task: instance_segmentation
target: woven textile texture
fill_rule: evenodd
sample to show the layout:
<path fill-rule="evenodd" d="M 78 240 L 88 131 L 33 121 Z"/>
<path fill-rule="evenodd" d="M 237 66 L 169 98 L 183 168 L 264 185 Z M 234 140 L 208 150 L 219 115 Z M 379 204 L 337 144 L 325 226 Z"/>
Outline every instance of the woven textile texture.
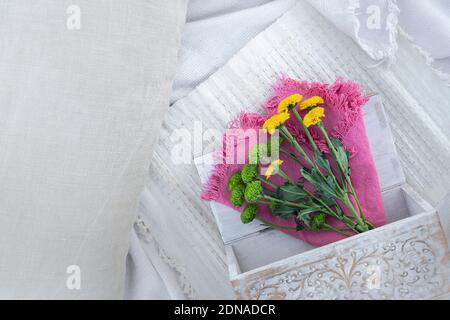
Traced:
<path fill-rule="evenodd" d="M 172 79 L 174 75 L 180 31 L 184 22 L 186 5 L 185 0 L 76 1 L 76 6 L 61 0 L 2 0 L 0 4 L 0 267 L 0 298 L 34 299 L 115 299 L 123 297 L 126 260 L 139 194 L 142 190 L 163 115 L 168 106 Z"/>
<path fill-rule="evenodd" d="M 150 229 L 149 236 L 157 247 L 162 258 L 173 270 L 179 287 L 190 298 L 216 298 L 232 297 L 221 240 L 208 205 L 200 199 L 201 184 L 194 164 L 179 165 L 170 162 L 172 148 L 176 143 L 171 135 L 179 128 L 192 131 L 196 122 L 200 120 L 204 130 L 212 128 L 224 131 L 228 122 L 240 111 L 258 111 L 266 99 L 274 93 L 270 88 L 282 72 L 295 79 L 332 83 L 340 76 L 358 82 L 366 93 L 376 92 L 381 94 L 408 182 L 433 204 L 439 201 L 450 188 L 450 125 L 450 115 L 447 111 L 450 91 L 427 64 L 426 58 L 403 33 L 398 36 L 398 60 L 388 69 L 384 67 L 371 68 L 373 62 L 359 46 L 332 25 L 307 3 L 300 2 L 275 23 L 252 40 L 224 66 L 187 96 L 176 103 L 166 115 L 159 142 L 151 167 L 146 189 L 141 200 L 141 215 Z M 219 142 L 204 138 L 202 152 L 206 154 L 217 148 Z M 155 201 L 162 198 L 167 200 L 163 202 Z M 194 153 L 191 158 L 201 155 Z"/>

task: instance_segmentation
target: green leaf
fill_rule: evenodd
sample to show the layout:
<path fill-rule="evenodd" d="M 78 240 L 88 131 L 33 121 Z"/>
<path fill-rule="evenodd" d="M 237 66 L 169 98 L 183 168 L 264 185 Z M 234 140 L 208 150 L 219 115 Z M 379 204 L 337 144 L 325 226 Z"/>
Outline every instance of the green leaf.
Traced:
<path fill-rule="evenodd" d="M 297 209 L 280 203 L 279 205 L 272 209 L 272 214 L 276 216 L 280 217 L 283 219 L 287 219 L 291 217 L 291 215 L 295 214 L 297 210 Z"/>
<path fill-rule="evenodd" d="M 327 198 L 339 198 L 339 194 L 338 189 L 332 177 L 330 176 L 323 178 L 318 169 L 314 168 L 310 170 L 303 168 L 302 170 L 302 174 L 305 179 L 313 185 L 320 194 Z"/>
<path fill-rule="evenodd" d="M 334 138 L 330 138 L 331 141 L 333 145 L 337 152 L 337 158 L 338 160 L 341 164 L 344 170 L 344 174 L 348 176 L 350 175 L 349 164 L 348 165 L 349 157 L 349 153 L 343 146 L 340 140 Z"/>
<path fill-rule="evenodd" d="M 317 207 L 309 207 L 311 208 L 300 209 L 302 210 L 298 211 L 298 215 L 305 215 L 305 214 L 309 215 L 309 214 L 317 212 L 317 211 L 321 209 Z"/>
<path fill-rule="evenodd" d="M 311 224 L 311 228 L 314 230 L 318 231 L 322 229 L 326 219 L 326 215 L 323 213 L 319 213 L 312 218 Z"/>
<path fill-rule="evenodd" d="M 320 151 L 316 150 L 314 154 L 315 154 L 316 163 L 322 168 L 326 170 L 328 171 L 326 172 L 331 172 L 331 169 L 330 164 L 328 160 L 324 158 L 323 154 Z"/>
<path fill-rule="evenodd" d="M 285 185 L 278 187 L 277 191 L 277 195 L 280 200 L 282 200 L 292 202 L 299 202 L 305 200 L 308 196 L 304 189 L 303 190 L 303 185 L 304 184 L 300 183 L 297 185 L 292 184 L 288 182 Z"/>
<path fill-rule="evenodd" d="M 309 210 L 302 210 L 297 213 L 297 218 L 301 221 L 302 221 L 307 225 L 309 225 L 311 221 L 310 212 L 307 211 Z"/>

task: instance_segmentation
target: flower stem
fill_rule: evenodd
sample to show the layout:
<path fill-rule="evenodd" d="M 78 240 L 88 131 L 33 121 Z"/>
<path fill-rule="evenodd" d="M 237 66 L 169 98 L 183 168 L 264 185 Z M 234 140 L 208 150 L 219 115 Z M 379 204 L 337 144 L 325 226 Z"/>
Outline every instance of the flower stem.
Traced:
<path fill-rule="evenodd" d="M 282 168 L 278 168 L 278 175 L 284 179 L 285 180 L 289 182 L 294 185 L 298 185 L 282 170 L 280 169 Z"/>
<path fill-rule="evenodd" d="M 304 165 L 294 154 L 288 151 L 283 149 L 284 148 L 280 148 L 280 152 L 284 154 L 294 161 L 301 165 L 303 167 Z"/>
<path fill-rule="evenodd" d="M 263 199 L 265 199 L 280 203 L 293 207 L 304 209 L 309 207 L 308 206 L 299 204 L 292 202 L 281 200 L 267 195 L 263 195 Z"/>
<path fill-rule="evenodd" d="M 315 163 L 312 161 L 298 142 L 284 125 L 280 126 L 280 130 L 283 135 L 291 144 L 305 159 L 311 167 L 315 167 L 318 171 L 324 181 L 326 181 L 325 177 Z M 349 209 L 352 213 L 359 224 L 364 225 L 364 223 L 361 218 L 357 213 L 350 201 L 347 201 L 349 196 L 345 195 L 346 198 L 342 199 L 347 207 L 350 203 Z M 338 183 L 336 185 L 341 193 L 344 193 L 342 188 L 341 188 Z M 332 177 L 336 181 L 335 175 L 331 172 Z M 300 123 L 304 126 L 303 122 L 300 117 Z M 310 137 L 309 131 L 305 128 L 309 135 Z M 337 160 L 335 161 L 339 164 Z M 311 136 L 311 140 L 313 140 L 312 138 Z M 348 225 L 351 227 L 353 226 Z"/>
<path fill-rule="evenodd" d="M 311 167 L 312 168 L 316 168 L 316 169 L 323 180 L 326 182 L 326 178 L 316 163 L 314 163 L 297 141 L 292 135 L 287 128 L 283 125 L 279 127 L 281 132 L 291 144 L 305 159 Z M 339 185 L 338 183 L 337 185 L 339 191 L 343 192 L 343 191 Z M 330 173 L 334 180 L 336 180 L 333 173 L 332 172 Z"/>
<path fill-rule="evenodd" d="M 353 197 L 358 207 L 359 213 L 360 214 L 356 214 L 357 220 L 363 225 L 368 223 L 365 218 L 358 198 L 355 190 L 352 184 L 350 177 L 346 174 L 341 162 L 338 159 L 337 152 L 335 148 L 330 139 L 326 130 L 320 122 L 318 126 L 325 138 L 328 146 L 332 153 L 336 163 L 341 173 L 345 178 L 350 189 Z M 347 194 L 343 202 L 350 205 L 349 209 L 356 212 Z"/>
<path fill-rule="evenodd" d="M 359 233 L 359 231 L 355 229 L 354 228 L 354 221 L 353 221 L 347 217 L 345 215 L 341 216 L 335 212 L 323 201 L 312 193 L 305 189 L 306 193 L 320 204 L 325 207 L 325 209 L 328 211 L 324 212 L 334 217 L 339 220 L 345 224 L 352 230 L 357 233 Z"/>
<path fill-rule="evenodd" d="M 266 179 L 263 178 L 259 176 L 256 178 L 262 182 L 275 189 L 279 188 L 278 187 L 278 186 L 272 183 Z"/>
<path fill-rule="evenodd" d="M 301 154 L 311 167 L 313 167 L 315 166 L 313 162 L 303 149 L 298 142 L 292 135 L 287 128 L 283 125 L 281 126 L 280 127 L 280 131 L 296 150 Z"/>
<path fill-rule="evenodd" d="M 298 112 L 294 107 L 292 110 L 299 123 L 301 124 L 302 128 L 310 143 L 315 153 L 317 153 L 322 154 L 322 153 L 313 139 L 309 130 L 305 125 L 302 118 L 301 117 Z M 340 191 L 344 191 L 343 190 L 340 186 L 330 166 L 328 173 L 333 179 L 337 186 L 339 186 Z M 342 176 L 341 179 L 343 181 Z"/>
<path fill-rule="evenodd" d="M 315 151 L 319 151 L 319 150 L 307 127 L 305 126 L 303 121 L 296 108 L 293 108 L 292 110 L 295 116 L 301 125 L 310 143 L 314 150 Z"/>

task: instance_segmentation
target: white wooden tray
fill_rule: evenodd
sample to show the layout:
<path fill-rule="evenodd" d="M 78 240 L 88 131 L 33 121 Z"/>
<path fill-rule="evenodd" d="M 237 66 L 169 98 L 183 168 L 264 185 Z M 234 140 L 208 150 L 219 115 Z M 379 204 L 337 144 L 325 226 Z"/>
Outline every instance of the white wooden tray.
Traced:
<path fill-rule="evenodd" d="M 244 226 L 240 221 L 239 214 L 231 208 L 212 202 L 211 207 L 219 227 L 227 253 L 230 278 L 237 297 L 244 299 L 347 299 L 351 298 L 390 299 L 403 299 L 431 298 L 443 296 L 450 292 L 450 254 L 445 233 L 450 232 L 441 226 L 437 210 L 418 195 L 406 182 L 382 105 L 380 97 L 375 95 L 364 108 L 364 119 L 369 140 L 380 180 L 384 205 L 388 224 L 381 228 L 318 248 L 278 231 L 263 226 L 257 222 Z M 202 180 L 206 179 L 211 167 L 206 165 L 207 161 L 196 161 L 198 170 Z M 446 218 L 450 212 L 450 201 L 443 201 L 439 211 Z"/>

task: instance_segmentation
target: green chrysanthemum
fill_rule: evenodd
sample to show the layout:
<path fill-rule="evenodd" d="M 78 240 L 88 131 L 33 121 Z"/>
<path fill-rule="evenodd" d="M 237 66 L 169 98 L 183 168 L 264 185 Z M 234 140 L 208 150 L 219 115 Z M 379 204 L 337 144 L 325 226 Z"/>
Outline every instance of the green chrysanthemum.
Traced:
<path fill-rule="evenodd" d="M 236 207 L 240 207 L 243 205 L 244 201 L 244 195 L 245 191 L 243 187 L 237 186 L 239 187 L 235 187 L 231 192 L 230 200 L 232 204 Z"/>
<path fill-rule="evenodd" d="M 326 215 L 324 213 L 320 213 L 320 214 L 315 215 L 311 221 L 311 228 L 316 231 L 321 230 L 324 224 L 326 219 Z"/>
<path fill-rule="evenodd" d="M 249 203 L 253 203 L 257 202 L 260 197 L 262 196 L 263 192 L 263 188 L 260 181 L 254 181 L 246 185 L 244 196 L 245 194 L 245 200 Z"/>
<path fill-rule="evenodd" d="M 228 181 L 228 191 L 230 192 L 238 186 L 245 187 L 241 177 L 241 172 L 237 172 L 230 176 L 230 177 Z"/>
<path fill-rule="evenodd" d="M 246 164 L 243 168 L 241 174 L 242 181 L 247 184 L 252 183 L 250 182 L 255 181 L 258 176 L 258 166 L 255 164 Z"/>
<path fill-rule="evenodd" d="M 257 205 L 253 204 L 249 204 L 242 212 L 240 216 L 242 223 L 245 224 L 252 222 L 255 219 L 258 209 Z"/>

